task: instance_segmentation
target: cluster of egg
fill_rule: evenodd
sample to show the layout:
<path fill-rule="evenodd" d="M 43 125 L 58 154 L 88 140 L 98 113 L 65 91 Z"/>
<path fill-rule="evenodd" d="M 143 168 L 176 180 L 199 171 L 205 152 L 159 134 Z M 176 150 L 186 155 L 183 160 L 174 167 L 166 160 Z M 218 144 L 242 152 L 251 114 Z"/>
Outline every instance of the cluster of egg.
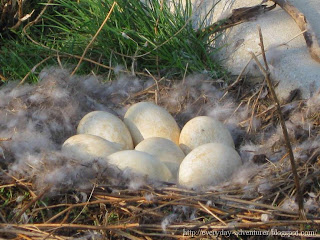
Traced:
<path fill-rule="evenodd" d="M 82 118 L 77 129 L 77 135 L 71 137 L 64 142 L 62 149 L 72 155 L 75 159 L 90 161 L 98 158 L 103 159 L 123 170 L 128 169 L 138 174 L 145 175 L 155 180 L 176 182 L 181 185 L 190 188 L 217 184 L 229 177 L 232 173 L 241 163 L 240 157 L 234 148 L 234 142 L 229 132 L 222 123 L 206 116 L 196 117 L 187 122 L 181 131 L 173 117 L 164 109 L 152 103 L 146 102 L 141 102 L 131 106 L 126 113 L 123 121 L 114 115 L 107 112 L 99 111 L 90 112 Z"/>

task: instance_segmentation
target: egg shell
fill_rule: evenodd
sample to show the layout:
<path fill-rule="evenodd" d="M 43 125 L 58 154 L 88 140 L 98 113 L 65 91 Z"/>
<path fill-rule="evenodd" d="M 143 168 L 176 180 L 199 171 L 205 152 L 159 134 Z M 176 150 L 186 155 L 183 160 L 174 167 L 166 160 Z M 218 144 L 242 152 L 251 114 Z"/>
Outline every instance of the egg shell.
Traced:
<path fill-rule="evenodd" d="M 133 172 L 137 174 L 145 176 L 146 175 L 151 179 L 162 181 L 169 181 L 172 177 L 171 173 L 167 166 L 155 157 L 147 153 L 134 150 L 123 150 L 110 155 L 108 158 L 109 163 L 116 166 L 121 170 L 129 169 Z"/>
<path fill-rule="evenodd" d="M 77 134 L 89 134 L 98 136 L 103 138 L 111 142 L 120 144 L 123 149 L 133 149 L 133 145 L 132 138 L 129 131 L 124 123 L 116 116 L 110 113 L 102 111 L 94 111 L 87 114 L 83 117 L 79 123 L 77 130 Z"/>
<path fill-rule="evenodd" d="M 139 143 L 135 148 L 135 150 L 145 152 L 157 157 L 159 160 L 165 164 L 171 172 L 174 178 L 173 180 L 177 180 L 177 173 L 180 165 L 185 156 L 185 155 L 181 149 L 173 142 L 164 138 L 155 137 L 151 138 L 148 138 Z"/>
<path fill-rule="evenodd" d="M 186 155 L 191 151 L 197 147 L 207 143 L 215 142 L 224 144 L 234 148 L 235 147 L 233 139 L 228 129 L 224 125 L 224 124 L 210 117 L 206 116 L 200 116 L 194 118 L 187 122 L 183 128 L 182 128 L 179 140 L 179 145 Z"/>
<path fill-rule="evenodd" d="M 234 148 L 220 143 L 209 143 L 198 147 L 191 151 L 185 158 L 182 162 L 179 169 L 178 177 L 178 181 L 180 185 L 188 188 L 195 188 L 215 185 L 223 181 L 228 179 L 232 174 L 242 163 L 241 159 L 239 155 Z"/>
<path fill-rule="evenodd" d="M 62 151 L 68 153 L 72 157 L 79 160 L 88 161 L 92 161 L 96 159 L 106 159 L 109 155 L 121 150 L 120 145 L 110 142 L 101 137 L 87 134 L 78 134 L 80 135 L 75 135 L 69 138 L 63 143 L 62 147 Z"/>
<path fill-rule="evenodd" d="M 145 139 L 153 137 L 160 137 L 168 139 L 178 144 L 179 140 L 180 130 L 174 118 L 163 108 L 152 103 L 148 102 L 141 102 L 133 105 L 128 109 L 124 117 L 124 122 L 127 126 L 132 136 L 133 140 L 135 146 Z"/>

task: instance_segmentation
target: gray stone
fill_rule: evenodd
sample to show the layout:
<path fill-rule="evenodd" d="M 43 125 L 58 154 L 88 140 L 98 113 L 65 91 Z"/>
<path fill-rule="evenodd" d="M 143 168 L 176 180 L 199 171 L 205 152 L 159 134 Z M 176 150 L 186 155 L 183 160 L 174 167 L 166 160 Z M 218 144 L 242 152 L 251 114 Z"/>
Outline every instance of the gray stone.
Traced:
<path fill-rule="evenodd" d="M 246 22 L 227 30 L 217 42 L 217 47 L 226 45 L 219 53 L 219 58 L 223 63 L 233 74 L 238 75 L 251 58 L 250 52 L 260 54 L 259 38 L 257 26 L 261 26 L 268 59 L 273 79 L 280 82 L 276 90 L 280 99 L 287 98 L 292 90 L 299 89 L 301 90 L 303 98 L 308 98 L 315 91 L 320 90 L 320 64 L 310 57 L 305 41 L 302 35 L 295 37 L 301 33 L 299 28 L 292 18 L 283 10 L 278 6 L 273 10 L 263 14 L 256 19 L 249 22 Z M 193 21 L 196 27 L 200 23 L 203 18 L 208 14 L 205 25 L 209 25 L 230 14 L 232 9 L 260 4 L 262 0 L 223 0 L 219 1 L 215 0 L 192 0 L 195 12 Z M 320 0 L 314 0 L 302 1 L 300 0 L 290 0 L 306 17 L 319 39 L 320 33 Z M 249 65 L 248 74 L 255 75 L 261 74 L 254 62 Z M 212 11 L 213 4 L 217 4 Z M 281 46 L 278 45 L 285 44 Z"/>

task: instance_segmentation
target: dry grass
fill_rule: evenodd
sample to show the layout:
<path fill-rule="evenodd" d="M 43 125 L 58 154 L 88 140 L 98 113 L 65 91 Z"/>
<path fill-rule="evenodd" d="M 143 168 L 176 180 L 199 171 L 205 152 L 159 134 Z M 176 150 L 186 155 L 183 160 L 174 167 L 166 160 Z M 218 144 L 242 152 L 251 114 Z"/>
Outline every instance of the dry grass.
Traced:
<path fill-rule="evenodd" d="M 252 160 L 259 167 L 245 184 L 235 183 L 231 181 L 210 190 L 202 191 L 186 190 L 168 183 L 156 186 L 146 184 L 136 190 L 125 186 L 105 185 L 103 179 L 97 179 L 91 189 L 66 189 L 53 196 L 49 194 L 51 186 L 39 192 L 32 179 L 19 179 L 9 174 L 6 165 L 1 163 L 0 182 L 0 237 L 7 239 L 72 239 L 76 238 L 91 239 L 107 238 L 112 239 L 177 239 L 190 236 L 191 231 L 228 230 L 236 232 L 242 230 L 299 230 L 303 229 L 316 231 L 320 225 L 319 209 L 316 205 L 320 200 L 320 150 L 311 146 L 303 151 L 307 159 L 296 158 L 297 169 L 304 199 L 312 202 L 306 205 L 306 220 L 299 220 L 298 206 L 295 202 L 296 190 L 288 156 L 284 154 L 278 162 L 272 162 L 263 155 L 255 155 Z M 266 85 L 248 86 L 244 77 L 240 77 L 227 88 L 224 97 L 232 95 L 239 106 L 246 106 L 252 113 L 249 118 L 241 122 L 238 127 L 247 131 L 247 135 L 252 138 L 259 133 L 275 127 L 279 122 L 274 102 L 268 97 Z M 165 99 L 172 90 L 173 81 L 148 75 L 156 82 L 142 91 L 129 96 L 121 102 L 122 106 L 146 100 L 155 102 L 168 108 L 182 127 L 186 120 L 181 113 L 191 105 L 199 110 L 192 115 L 200 115 L 204 113 L 203 107 L 209 100 L 205 93 L 195 99 L 187 91 L 175 105 L 166 105 Z M 312 123 L 312 131 L 308 134 L 314 139 L 319 136 L 320 124 L 320 116 L 318 112 L 308 114 L 308 107 L 305 100 L 291 99 L 281 105 L 286 121 L 292 112 L 305 112 L 305 121 Z M 302 132 L 291 138 L 291 143 L 301 143 L 307 138 L 306 133 Z M 276 152 L 285 144 L 280 141 L 275 143 L 268 151 Z M 262 122 L 260 127 L 256 132 L 253 125 L 255 117 Z M 84 60 L 108 69 L 112 68 L 84 58 Z M 0 141 L 11 143 L 9 138 Z M 262 190 L 262 182 L 266 184 L 266 188 Z M 287 107 L 294 104 L 294 109 Z M 82 57 L 72 55 L 78 59 Z"/>
<path fill-rule="evenodd" d="M 193 231 L 226 230 L 237 231 L 249 229 L 254 230 L 299 230 L 303 224 L 305 230 L 319 230 L 320 216 L 318 211 L 311 208 L 307 209 L 306 220 L 300 220 L 297 206 L 294 202 L 296 191 L 289 160 L 286 153 L 279 162 L 273 163 L 262 157 L 257 163 L 262 167 L 250 178 L 245 186 L 229 182 L 211 190 L 201 191 L 186 190 L 168 183 L 158 186 L 145 185 L 136 190 L 123 186 L 104 185 L 97 180 L 92 189 L 83 190 L 71 189 L 53 197 L 48 196 L 49 188 L 39 193 L 35 190 L 32 179 L 17 179 L 2 169 L 0 192 L 1 202 L 0 215 L 0 237 L 14 239 L 66 239 L 87 237 L 83 239 L 96 239 L 100 238 L 117 239 L 123 238 L 134 239 L 178 239 Z M 261 97 L 257 92 L 265 91 L 265 86 L 261 85 L 257 88 L 248 88 L 241 80 L 237 86 L 228 89 L 228 94 L 238 95 L 238 101 L 255 108 L 252 116 L 259 117 L 262 121 L 261 131 L 271 125 L 276 125 L 278 121 L 273 103 L 268 96 Z M 296 159 L 297 169 L 304 198 L 310 199 L 310 192 L 315 202 L 319 202 L 320 194 L 320 156 L 319 149 L 307 149 L 308 160 L 301 161 Z M 161 104 L 170 89 L 172 82 L 163 79 L 148 88 L 129 97 L 121 104 L 127 104 L 147 100 L 156 101 Z M 313 135 L 319 135 L 319 114 L 313 114 L 307 119 L 314 123 Z M 188 101 L 188 94 L 181 101 L 181 107 L 170 110 L 177 118 L 184 103 Z M 302 110 L 306 107 L 305 101 L 296 100 L 298 106 L 294 111 Z M 201 98 L 193 101 L 200 106 L 206 102 L 206 95 Z M 268 184 L 268 189 L 264 191 L 259 190 L 262 180 Z M 246 125 L 248 131 L 253 131 L 250 125 Z M 2 141 L 10 141 L 9 138 Z M 293 204 L 288 205 L 291 200 Z M 250 122 L 251 118 L 245 121 Z"/>

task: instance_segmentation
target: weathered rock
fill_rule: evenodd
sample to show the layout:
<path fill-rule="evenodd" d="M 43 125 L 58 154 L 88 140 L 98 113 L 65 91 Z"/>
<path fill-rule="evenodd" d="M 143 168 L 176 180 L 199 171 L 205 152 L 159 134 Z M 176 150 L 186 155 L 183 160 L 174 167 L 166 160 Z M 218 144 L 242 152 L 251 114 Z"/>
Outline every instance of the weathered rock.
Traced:
<path fill-rule="evenodd" d="M 292 18 L 283 10 L 278 6 L 273 10 L 262 14 L 249 22 L 245 22 L 232 28 L 227 30 L 218 41 L 218 46 L 227 45 L 220 51 L 219 58 L 223 63 L 233 74 L 238 75 L 251 58 L 250 51 L 256 54 L 260 54 L 259 37 L 257 27 L 259 24 L 262 29 L 266 49 L 270 49 L 267 54 L 273 79 L 280 82 L 276 90 L 280 99 L 286 99 L 292 90 L 300 89 L 303 98 L 308 98 L 312 92 L 317 91 L 320 87 L 320 64 L 312 59 L 308 51 L 304 37 L 301 35 L 296 37 L 301 32 L 299 28 Z M 261 3 L 261 0 L 223 0 L 219 1 L 215 0 L 192 0 L 194 7 L 195 14 L 194 21 L 195 25 L 208 14 L 208 18 L 205 23 L 207 26 L 211 24 L 231 13 L 232 9 L 257 5 Z M 288 1 L 300 10 L 306 17 L 319 39 L 320 33 L 320 4 L 319 0 L 311 0 L 307 1 L 295 0 Z M 262 75 L 253 61 L 248 70 L 248 74 L 255 75 Z M 286 42 L 287 44 L 279 47 L 275 47 Z M 296 38 L 288 43 L 294 36 Z M 212 11 L 211 10 L 215 4 L 217 4 Z"/>

